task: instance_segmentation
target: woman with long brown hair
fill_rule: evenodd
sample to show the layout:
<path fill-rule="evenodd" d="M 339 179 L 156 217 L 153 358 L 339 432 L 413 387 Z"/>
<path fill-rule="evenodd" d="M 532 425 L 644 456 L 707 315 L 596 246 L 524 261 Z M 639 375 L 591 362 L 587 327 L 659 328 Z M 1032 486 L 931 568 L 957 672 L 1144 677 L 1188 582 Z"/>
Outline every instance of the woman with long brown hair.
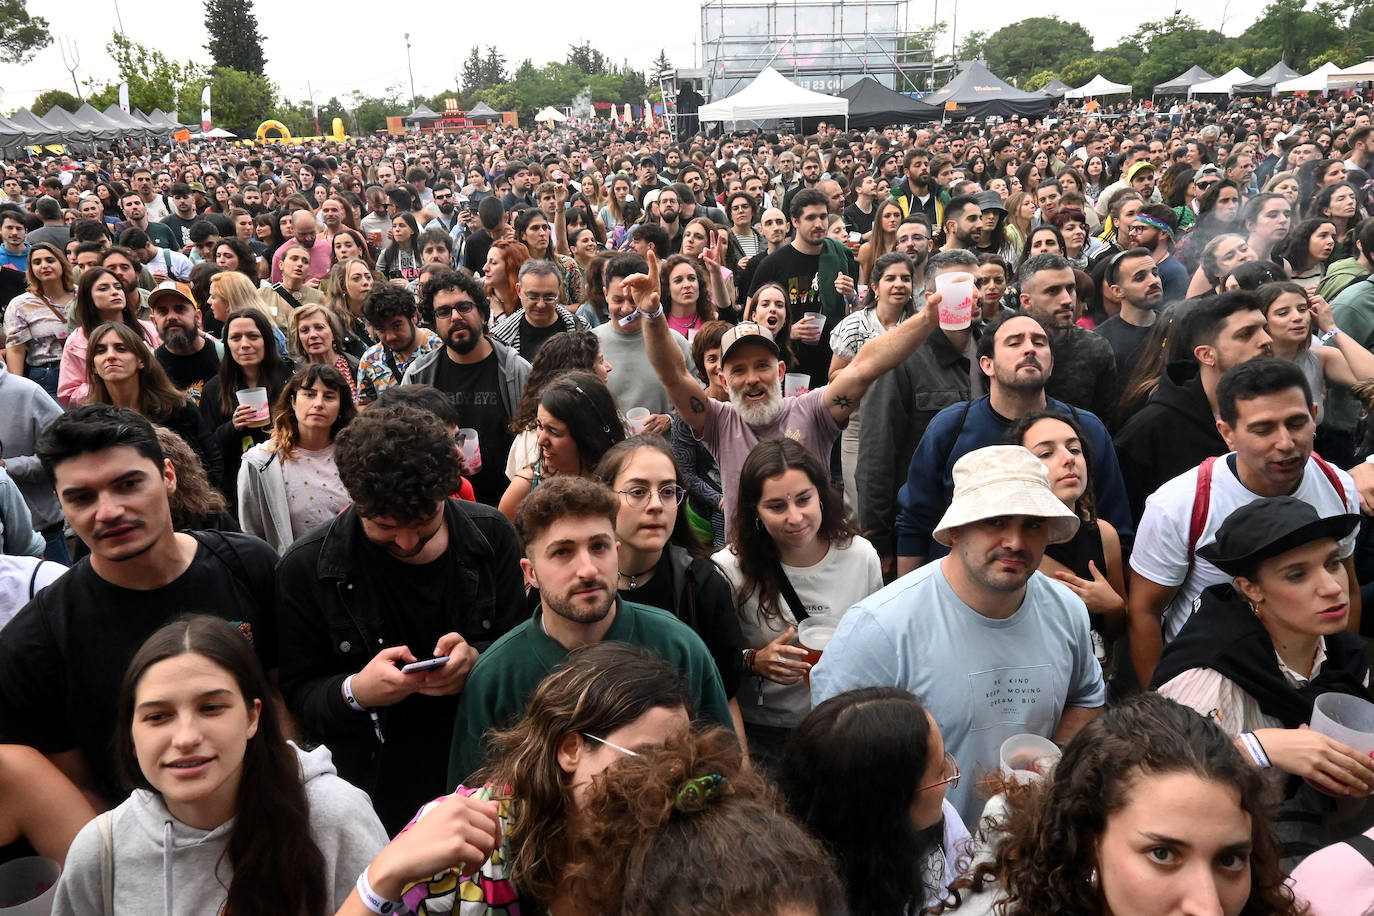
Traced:
<path fill-rule="evenodd" d="M 751 450 L 741 469 L 733 541 L 712 557 L 731 583 L 749 655 L 744 661 L 745 677 L 740 703 L 752 758 L 767 769 L 777 761 L 789 735 L 810 709 L 809 670 L 806 650 L 795 644 L 798 624 L 811 618 L 837 623 L 851 606 L 881 588 L 882 578 L 878 554 L 845 518 L 843 500 L 830 485 L 828 469 L 804 446 L 788 438 L 761 441 Z"/>
<path fill-rule="evenodd" d="M 888 199 L 879 204 L 874 210 L 873 225 L 870 238 L 860 246 L 858 257 L 860 268 L 860 284 L 868 284 L 872 267 L 877 258 L 896 249 L 896 232 L 903 219 L 901 206 L 897 201 Z"/>
<path fill-rule="evenodd" d="M 238 474 L 238 515 L 244 531 L 262 538 L 282 553 L 301 535 L 334 517 L 351 502 L 336 469 L 333 448 L 337 434 L 358 415 L 347 379 L 332 366 L 310 363 L 299 369 L 286 384 L 277 399 L 272 436 L 266 443 L 256 445 L 245 453 Z"/>
<path fill-rule="evenodd" d="M 90 382 L 86 404 L 108 404 L 135 410 L 153 423 L 164 426 L 181 436 L 196 452 L 206 469 L 217 476 L 221 465 L 220 453 L 213 437 L 206 428 L 197 407 L 184 392 L 174 386 L 151 350 L 141 337 L 126 325 L 116 322 L 107 322 L 93 330 L 86 356 L 86 372 Z"/>
<path fill-rule="evenodd" d="M 120 322 L 132 329 L 153 349 L 162 344 L 154 325 L 139 319 L 132 303 L 128 301 L 119 278 L 107 269 L 100 267 L 84 270 L 78 284 L 76 295 L 77 326 L 67 338 L 63 348 L 58 389 L 58 401 L 69 408 L 85 403 L 89 390 L 86 368 L 86 352 L 89 335 L 100 325 L 107 322 Z"/>

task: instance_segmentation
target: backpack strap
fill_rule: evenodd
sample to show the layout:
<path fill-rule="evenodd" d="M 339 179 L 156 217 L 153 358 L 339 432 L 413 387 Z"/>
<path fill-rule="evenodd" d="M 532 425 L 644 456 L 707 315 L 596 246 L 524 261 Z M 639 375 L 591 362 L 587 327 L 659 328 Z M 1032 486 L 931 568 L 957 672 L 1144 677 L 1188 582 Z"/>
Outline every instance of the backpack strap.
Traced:
<path fill-rule="evenodd" d="M 1346 498 L 1346 494 L 1335 468 L 1328 462 L 1319 456 L 1316 452 L 1312 452 L 1311 456 L 1318 467 L 1340 497 L 1343 503 Z"/>
<path fill-rule="evenodd" d="M 1374 840 L 1362 833 L 1342 841 L 1352 848 L 1364 858 L 1368 862 L 1374 866 Z"/>
<path fill-rule="evenodd" d="M 1202 534 L 1210 509 L 1211 484 L 1213 475 L 1213 467 L 1217 459 L 1214 455 L 1203 460 L 1197 469 L 1196 486 L 1190 522 L 1187 556 L 1189 565 L 1193 562 L 1196 545 Z"/>
<path fill-rule="evenodd" d="M 42 560 L 35 566 L 31 575 L 28 587 L 28 598 L 30 601 L 35 597 L 36 591 L 36 582 L 42 567 Z"/>
<path fill-rule="evenodd" d="M 778 583 L 783 596 L 795 619 L 798 624 L 810 616 L 806 611 L 795 589 L 779 561 L 777 565 Z"/>
<path fill-rule="evenodd" d="M 275 283 L 271 288 L 284 300 L 288 303 L 292 310 L 298 309 L 302 307 L 300 301 L 291 293 L 286 289 L 282 283 Z"/>

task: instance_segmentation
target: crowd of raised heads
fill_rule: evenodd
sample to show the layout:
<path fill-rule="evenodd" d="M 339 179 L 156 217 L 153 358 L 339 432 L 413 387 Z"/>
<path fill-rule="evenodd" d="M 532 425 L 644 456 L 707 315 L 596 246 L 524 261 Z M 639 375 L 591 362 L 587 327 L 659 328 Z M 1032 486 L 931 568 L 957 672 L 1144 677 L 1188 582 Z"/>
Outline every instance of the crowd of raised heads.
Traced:
<path fill-rule="evenodd" d="M 1374 467 L 1374 210 L 1374 107 L 1351 95 L 1053 112 L 1049 118 L 854 129 L 809 122 L 785 129 L 704 132 L 687 105 L 680 123 L 478 128 L 284 144 L 150 144 L 4 161 L 0 209 L 0 906 L 18 881 L 53 914 L 610 915 L 1342 916 L 1374 911 L 1374 711 L 1362 602 L 1374 594 Z"/>

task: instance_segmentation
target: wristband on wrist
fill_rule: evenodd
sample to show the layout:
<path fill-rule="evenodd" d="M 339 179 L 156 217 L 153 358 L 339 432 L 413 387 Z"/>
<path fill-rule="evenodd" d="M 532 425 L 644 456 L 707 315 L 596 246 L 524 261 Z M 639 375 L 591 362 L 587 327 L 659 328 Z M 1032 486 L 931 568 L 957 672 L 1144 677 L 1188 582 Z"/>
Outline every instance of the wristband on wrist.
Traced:
<path fill-rule="evenodd" d="M 369 710 L 357 701 L 351 689 L 352 681 L 356 675 L 350 675 L 344 679 L 342 687 L 343 696 L 348 706 L 355 711 L 360 712 L 366 712 Z"/>
<path fill-rule="evenodd" d="M 398 908 L 398 902 L 385 899 L 375 892 L 369 883 L 367 870 L 365 867 L 357 879 L 356 889 L 363 904 L 372 912 L 384 916 L 388 916 Z"/>
<path fill-rule="evenodd" d="M 1318 335 L 1318 340 L 1321 344 L 1325 344 L 1343 332 L 1339 327 L 1333 327 L 1333 328 Z"/>
<path fill-rule="evenodd" d="M 1263 770 L 1273 767 L 1257 737 L 1252 733 L 1242 733 L 1239 737 L 1256 765 Z"/>

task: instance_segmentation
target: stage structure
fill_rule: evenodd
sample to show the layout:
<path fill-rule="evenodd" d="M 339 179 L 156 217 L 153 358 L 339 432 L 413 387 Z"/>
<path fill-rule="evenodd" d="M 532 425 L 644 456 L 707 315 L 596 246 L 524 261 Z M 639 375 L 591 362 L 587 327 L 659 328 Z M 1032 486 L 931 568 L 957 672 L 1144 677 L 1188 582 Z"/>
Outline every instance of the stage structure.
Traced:
<path fill-rule="evenodd" d="M 677 80 L 690 79 L 708 103 L 733 95 L 769 65 L 802 88 L 834 95 L 869 75 L 888 88 L 903 92 L 927 91 L 942 82 L 939 66 L 932 71 L 930 47 L 904 48 L 904 38 L 911 33 L 907 0 L 881 0 L 836 3 L 825 0 L 780 0 L 770 3 L 753 0 L 707 0 L 701 6 L 701 67 L 676 71 Z M 676 99 L 675 87 L 665 86 L 665 101 Z"/>

